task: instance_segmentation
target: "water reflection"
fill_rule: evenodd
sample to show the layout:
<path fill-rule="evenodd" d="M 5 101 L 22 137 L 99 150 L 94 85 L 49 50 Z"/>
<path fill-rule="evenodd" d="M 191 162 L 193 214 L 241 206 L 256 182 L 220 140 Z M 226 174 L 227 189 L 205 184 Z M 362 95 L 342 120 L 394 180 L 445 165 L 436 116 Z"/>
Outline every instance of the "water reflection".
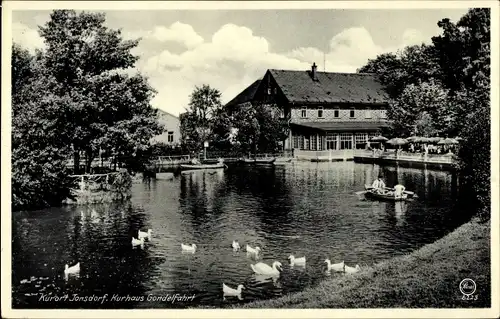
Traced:
<path fill-rule="evenodd" d="M 312 163 L 300 162 L 276 167 L 231 167 L 226 170 L 185 172 L 168 181 L 153 181 L 149 184 L 133 184 L 133 199 L 127 204 L 51 209 L 34 212 L 15 213 L 13 217 L 13 259 L 12 278 L 14 307 L 60 307 L 117 307 L 121 308 L 140 307 L 192 307 L 198 305 L 222 306 L 275 297 L 314 285 L 327 276 L 338 276 L 342 274 L 326 272 L 325 257 L 335 262 L 344 260 L 347 265 L 369 264 L 411 251 L 444 235 L 468 219 L 467 207 L 457 204 L 457 177 L 447 172 L 350 163 Z M 102 303 L 39 302 L 41 293 L 55 295 L 77 293 L 81 295 L 104 294 L 126 296 L 162 296 L 175 293 L 195 296 L 194 301 L 162 302 L 150 300 L 109 301 Z M 397 180 L 420 197 L 414 201 L 397 203 L 372 201 L 356 196 L 355 192 L 364 189 L 364 184 L 372 182 L 379 174 L 383 175 L 388 186 L 393 186 Z M 258 261 L 270 265 L 275 261 L 283 262 L 283 270 L 279 278 L 270 279 L 255 275 L 250 266 Z M 222 281 L 231 287 L 245 285 L 241 300 L 230 298 L 223 300 Z M 152 238 L 141 247 L 133 248 L 130 239 L 150 227 L 153 231 Z M 81 261 L 81 276 L 64 280 L 64 264 L 72 265 Z M 290 254 L 307 257 L 307 267 L 291 266 L 287 258 Z M 246 244 L 263 248 L 258 259 L 245 253 Z M 198 245 L 195 253 L 182 253 L 181 243 Z M 233 239 L 240 243 L 242 250 L 235 253 L 231 246 Z"/>

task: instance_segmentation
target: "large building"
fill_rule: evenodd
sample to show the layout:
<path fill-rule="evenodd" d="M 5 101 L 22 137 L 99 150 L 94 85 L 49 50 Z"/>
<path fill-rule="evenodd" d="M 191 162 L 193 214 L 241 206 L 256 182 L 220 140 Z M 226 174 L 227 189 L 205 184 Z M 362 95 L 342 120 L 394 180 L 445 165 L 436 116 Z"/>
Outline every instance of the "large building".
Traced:
<path fill-rule="evenodd" d="M 165 131 L 161 134 L 157 136 L 153 137 L 153 142 L 159 143 L 163 143 L 165 144 L 174 146 L 180 144 L 180 122 L 178 117 L 171 114 L 162 110 L 158 109 L 159 123 L 164 127 Z"/>
<path fill-rule="evenodd" d="M 365 147 L 367 139 L 378 134 L 382 129 L 388 126 L 386 111 L 388 106 L 388 97 L 384 90 L 382 85 L 374 74 L 318 72 L 314 63 L 310 70 L 297 71 L 269 69 L 261 80 L 255 82 L 226 105 L 229 108 L 235 108 L 239 104 L 247 102 L 278 106 L 282 111 L 282 115 L 289 119 L 290 127 L 289 137 L 284 141 L 284 149 L 317 150 L 341 150 L 361 148 Z"/>

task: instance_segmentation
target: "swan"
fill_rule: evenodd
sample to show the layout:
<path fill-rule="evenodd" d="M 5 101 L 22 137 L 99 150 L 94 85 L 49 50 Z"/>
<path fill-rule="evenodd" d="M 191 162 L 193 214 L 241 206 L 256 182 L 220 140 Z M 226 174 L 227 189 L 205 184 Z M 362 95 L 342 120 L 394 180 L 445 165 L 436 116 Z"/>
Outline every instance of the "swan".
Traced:
<path fill-rule="evenodd" d="M 76 274 L 80 272 L 80 262 L 78 262 L 78 263 L 70 267 L 66 263 L 64 273 L 65 275 L 72 274 Z"/>
<path fill-rule="evenodd" d="M 190 252 L 194 253 L 195 252 L 197 247 L 196 244 L 189 245 L 181 244 L 181 247 L 183 251 Z"/>
<path fill-rule="evenodd" d="M 244 289 L 246 288 L 242 285 L 241 284 L 237 286 L 237 289 L 230 288 L 230 287 L 223 283 L 222 285 L 223 287 L 223 292 L 224 300 L 226 296 L 237 296 L 240 300 L 241 298 L 242 289 Z"/>
<path fill-rule="evenodd" d="M 296 258 L 292 255 L 291 254 L 288 258 L 290 261 L 291 266 L 297 265 L 300 266 L 305 266 L 306 264 L 306 257 L 304 256 L 305 257 Z"/>
<path fill-rule="evenodd" d="M 327 260 L 326 258 L 325 263 L 327 263 L 328 271 L 332 271 L 331 270 L 338 272 L 344 272 L 345 270 L 345 266 L 344 261 L 343 261 L 339 263 L 331 264 L 331 262 L 328 258 Z"/>
<path fill-rule="evenodd" d="M 252 254 L 258 255 L 260 252 L 261 251 L 260 247 L 256 246 L 255 248 L 250 247 L 252 246 L 246 245 L 246 249 L 247 253 Z"/>
<path fill-rule="evenodd" d="M 360 267 L 361 266 L 357 265 L 354 267 L 345 266 L 345 272 L 350 274 L 359 272 L 360 271 Z"/>
<path fill-rule="evenodd" d="M 250 265 L 252 269 L 256 274 L 260 275 L 264 275 L 279 276 L 281 271 L 277 268 L 281 268 L 282 264 L 278 261 L 275 261 L 272 265 L 272 267 L 264 263 L 260 262 L 254 265 L 252 264 Z"/>
<path fill-rule="evenodd" d="M 134 246 L 143 245 L 144 243 L 144 238 L 138 239 L 137 239 L 133 237 L 132 238 L 132 242 L 131 240 L 132 246 Z"/>
<path fill-rule="evenodd" d="M 152 229 L 148 229 L 147 233 L 140 230 L 138 232 L 138 239 L 145 238 L 147 238 L 149 241 L 151 238 Z"/>
<path fill-rule="evenodd" d="M 238 242 L 238 241 L 233 240 L 232 247 L 234 251 L 236 251 L 240 250 L 240 246 Z"/>

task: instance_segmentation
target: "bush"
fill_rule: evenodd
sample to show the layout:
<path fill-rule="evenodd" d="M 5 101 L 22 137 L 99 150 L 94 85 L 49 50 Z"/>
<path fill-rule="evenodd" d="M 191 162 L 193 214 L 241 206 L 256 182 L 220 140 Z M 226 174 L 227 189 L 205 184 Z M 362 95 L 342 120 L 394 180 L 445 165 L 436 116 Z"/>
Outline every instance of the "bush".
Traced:
<path fill-rule="evenodd" d="M 491 162 L 490 147 L 491 143 L 490 128 L 490 110 L 488 106 L 480 107 L 466 118 L 466 124 L 462 132 L 464 138 L 459 152 L 461 171 L 461 179 L 465 192 L 469 192 L 474 196 L 474 200 L 478 209 L 478 214 L 481 219 L 486 220 L 490 219 L 491 199 L 491 186 L 490 182 L 491 172 Z"/>

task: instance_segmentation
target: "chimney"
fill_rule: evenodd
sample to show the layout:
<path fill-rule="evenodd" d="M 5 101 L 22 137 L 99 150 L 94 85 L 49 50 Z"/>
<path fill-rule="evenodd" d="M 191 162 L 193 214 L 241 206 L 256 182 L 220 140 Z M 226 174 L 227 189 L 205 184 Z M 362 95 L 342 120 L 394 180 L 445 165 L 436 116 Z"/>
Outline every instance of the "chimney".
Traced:
<path fill-rule="evenodd" d="M 317 70 L 317 66 L 313 61 L 313 64 L 311 68 L 311 76 L 314 81 L 317 81 L 317 76 L 316 72 Z"/>

